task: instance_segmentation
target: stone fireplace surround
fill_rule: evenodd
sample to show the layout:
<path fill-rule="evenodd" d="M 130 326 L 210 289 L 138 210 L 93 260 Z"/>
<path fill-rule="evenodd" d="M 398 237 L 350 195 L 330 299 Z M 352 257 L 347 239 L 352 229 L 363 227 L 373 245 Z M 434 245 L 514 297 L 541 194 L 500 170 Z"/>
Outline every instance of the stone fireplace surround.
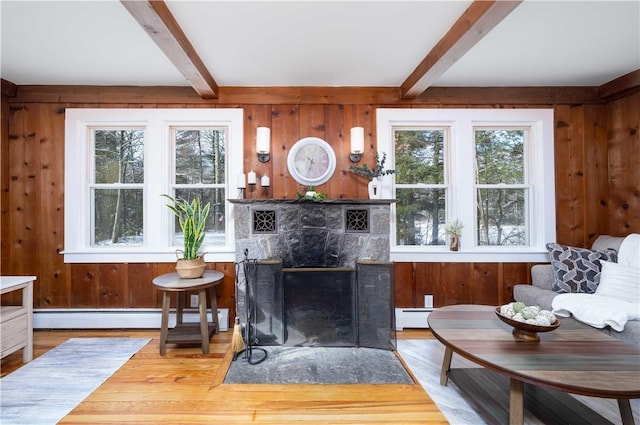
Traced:
<path fill-rule="evenodd" d="M 395 330 L 393 310 L 393 267 L 389 260 L 389 230 L 390 204 L 394 200 L 267 200 L 235 199 L 231 201 L 234 205 L 236 248 L 236 261 L 241 264 L 245 257 L 251 259 L 249 276 L 244 276 L 243 266 L 238 269 L 238 284 L 236 288 L 236 315 L 246 324 L 245 283 L 249 277 L 256 299 L 256 310 L 253 317 L 259 345 L 338 346 L 358 346 L 388 349 L 395 349 Z M 333 297 L 338 301 L 334 304 L 351 308 L 349 320 L 334 311 L 331 316 L 338 316 L 336 325 L 326 325 L 324 318 L 313 317 L 313 312 L 335 307 L 318 305 Z M 318 329 L 313 335 L 303 335 L 314 323 Z M 306 324 L 291 321 L 302 312 Z M 297 299 L 306 292 L 310 294 L 305 300 Z M 291 288 L 301 288 L 294 297 Z M 303 285 L 314 285 L 306 290 Z M 332 282 L 336 282 L 335 295 Z"/>

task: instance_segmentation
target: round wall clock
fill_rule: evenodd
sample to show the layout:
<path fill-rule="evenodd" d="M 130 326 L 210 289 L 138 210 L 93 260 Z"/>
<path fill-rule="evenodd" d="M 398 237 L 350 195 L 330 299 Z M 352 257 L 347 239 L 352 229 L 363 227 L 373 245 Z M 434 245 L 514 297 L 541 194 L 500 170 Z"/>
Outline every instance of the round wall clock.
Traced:
<path fill-rule="evenodd" d="M 334 172 L 336 167 L 336 158 L 335 153 L 331 146 L 324 140 L 316 137 L 307 137 L 301 139 L 294 144 L 288 155 L 287 164 L 289 172 L 294 179 L 301 184 L 307 186 L 316 186 L 324 183 L 330 179 Z"/>

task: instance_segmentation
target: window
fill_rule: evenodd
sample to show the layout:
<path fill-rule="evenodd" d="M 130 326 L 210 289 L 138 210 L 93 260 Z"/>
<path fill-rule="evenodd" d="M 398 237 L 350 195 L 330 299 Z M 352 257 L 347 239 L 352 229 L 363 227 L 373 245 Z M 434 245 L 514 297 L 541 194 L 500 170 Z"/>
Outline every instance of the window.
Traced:
<path fill-rule="evenodd" d="M 527 246 L 529 240 L 528 211 L 529 188 L 526 181 L 525 164 L 525 137 L 528 133 L 528 129 L 505 128 L 501 129 L 474 128 L 475 153 L 476 221 L 477 245 L 510 246 Z"/>
<path fill-rule="evenodd" d="M 392 242 L 391 259 L 397 261 L 547 261 L 545 243 L 555 240 L 555 208 L 553 146 L 553 110 L 529 109 L 377 109 L 378 152 L 387 154 L 390 168 L 395 169 L 395 203 L 392 207 L 391 238 Z M 448 252 L 448 236 L 445 231 L 446 223 L 457 219 L 464 224 L 460 252 Z"/>
<path fill-rule="evenodd" d="M 211 202 L 211 211 L 207 221 L 204 251 L 215 255 L 216 261 L 235 261 L 235 251 L 231 205 L 227 200 L 234 189 L 229 176 L 242 170 L 243 114 L 242 109 L 66 109 L 65 170 L 65 262 L 162 262 L 176 260 L 175 250 L 182 247 L 182 234 L 177 220 L 166 206 L 169 201 L 162 194 L 189 200 L 199 197 L 204 203 Z"/>
<path fill-rule="evenodd" d="M 225 170 L 225 162 L 226 128 L 172 128 L 172 136 L 175 168 L 173 175 L 172 193 L 176 198 L 190 200 L 198 197 L 205 202 L 210 202 L 211 208 L 207 220 L 204 246 L 224 246 L 226 221 L 225 212 L 226 199 Z M 174 217 L 174 233 L 173 244 L 179 246 L 183 244 L 182 234 L 177 232 L 181 230 L 178 221 L 178 217 Z"/>
<path fill-rule="evenodd" d="M 91 226 L 91 246 L 124 245 L 141 245 L 143 240 L 143 202 L 144 180 L 144 128 L 130 129 L 122 127 L 117 129 L 113 128 L 88 128 L 93 154 L 93 170 L 89 184 L 92 225 Z"/>
<path fill-rule="evenodd" d="M 422 127 L 424 128 L 395 128 L 393 132 L 395 145 L 395 154 L 396 184 L 396 206 L 395 210 L 396 222 L 396 244 L 410 246 L 445 245 L 444 223 L 446 219 L 446 208 L 448 193 L 448 177 L 445 168 L 446 163 L 445 159 L 448 149 L 448 131 L 443 128 Z"/>

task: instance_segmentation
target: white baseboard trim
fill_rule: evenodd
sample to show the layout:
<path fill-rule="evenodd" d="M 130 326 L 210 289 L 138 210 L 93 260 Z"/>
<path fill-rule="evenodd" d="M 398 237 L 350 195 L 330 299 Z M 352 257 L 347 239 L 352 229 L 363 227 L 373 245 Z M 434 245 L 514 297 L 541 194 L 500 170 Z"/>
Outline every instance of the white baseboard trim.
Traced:
<path fill-rule="evenodd" d="M 34 309 L 33 316 L 33 329 L 111 329 L 115 328 L 146 329 L 161 328 L 161 309 Z M 221 331 L 229 331 L 229 308 L 218 309 L 218 315 Z M 184 322 L 199 322 L 199 314 L 197 309 L 185 309 L 183 316 Z M 175 326 L 175 309 L 171 309 L 169 316 L 169 327 Z M 208 320 L 211 321 L 211 313 L 207 312 Z"/>
<path fill-rule="evenodd" d="M 402 330 L 405 328 L 429 328 L 427 320 L 428 317 L 433 308 L 395 308 L 396 330 Z"/>

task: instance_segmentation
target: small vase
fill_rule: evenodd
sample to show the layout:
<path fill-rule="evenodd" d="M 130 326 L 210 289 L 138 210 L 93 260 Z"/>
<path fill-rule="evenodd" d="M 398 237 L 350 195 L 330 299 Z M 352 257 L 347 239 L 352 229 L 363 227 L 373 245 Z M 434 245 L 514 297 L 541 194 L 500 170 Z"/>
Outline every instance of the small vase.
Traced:
<path fill-rule="evenodd" d="M 388 174 L 383 176 L 379 177 L 380 185 L 380 192 L 381 194 L 380 199 L 390 199 L 394 198 L 393 189 L 393 183 L 394 175 Z"/>
<path fill-rule="evenodd" d="M 369 198 L 372 199 L 380 199 L 381 197 L 381 187 L 380 182 L 377 177 L 373 177 L 371 181 L 368 184 L 368 190 Z"/>
<path fill-rule="evenodd" d="M 450 235 L 450 250 L 453 251 L 458 251 L 459 249 L 460 242 L 459 241 L 459 235 L 451 234 Z"/>

